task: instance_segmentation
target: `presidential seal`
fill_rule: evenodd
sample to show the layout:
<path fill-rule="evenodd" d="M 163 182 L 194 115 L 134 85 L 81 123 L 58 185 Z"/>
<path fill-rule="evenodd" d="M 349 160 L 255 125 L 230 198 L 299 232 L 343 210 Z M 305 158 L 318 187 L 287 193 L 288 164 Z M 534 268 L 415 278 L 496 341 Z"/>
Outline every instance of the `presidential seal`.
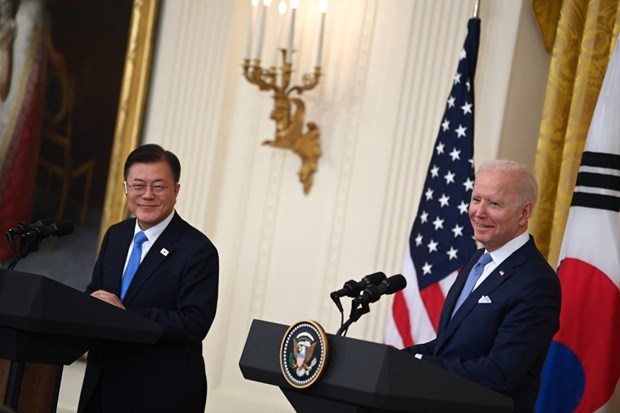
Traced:
<path fill-rule="evenodd" d="M 283 338 L 280 351 L 280 364 L 281 370 L 287 382 L 292 386 L 296 388 L 306 388 L 312 385 L 321 377 L 326 365 L 328 350 L 328 343 L 326 335 L 323 329 L 317 322 L 307 320 L 295 323 L 289 327 Z"/>

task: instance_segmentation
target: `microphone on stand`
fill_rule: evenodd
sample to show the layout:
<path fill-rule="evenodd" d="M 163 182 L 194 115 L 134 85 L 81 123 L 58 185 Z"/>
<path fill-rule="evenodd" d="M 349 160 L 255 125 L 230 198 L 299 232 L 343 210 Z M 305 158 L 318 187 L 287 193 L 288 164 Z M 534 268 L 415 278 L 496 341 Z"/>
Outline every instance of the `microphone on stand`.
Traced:
<path fill-rule="evenodd" d="M 335 303 L 341 313 L 344 312 L 339 298 L 344 296 L 355 297 L 363 290 L 370 285 L 377 285 L 387 278 L 383 272 L 377 272 L 364 276 L 359 282 L 352 280 L 346 281 L 342 289 L 334 291 L 329 295 Z"/>
<path fill-rule="evenodd" d="M 400 274 L 396 274 L 384 280 L 378 285 L 372 285 L 367 287 L 358 297 L 353 300 L 354 305 L 362 305 L 372 303 L 378 301 L 382 295 L 392 294 L 405 288 L 407 284 L 406 278 Z"/>
<path fill-rule="evenodd" d="M 47 219 L 38 221 L 32 225 L 30 229 L 23 233 L 18 234 L 23 238 L 39 242 L 51 236 L 59 237 L 73 233 L 74 227 L 70 221 L 58 221 L 54 219 Z"/>
<path fill-rule="evenodd" d="M 405 278 L 402 274 L 397 274 L 381 281 L 380 285 L 371 285 L 365 288 L 360 295 L 353 299 L 352 304 L 351 313 L 349 318 L 346 323 L 342 324 L 336 335 L 345 335 L 350 325 L 358 320 L 363 315 L 370 311 L 369 304 L 378 301 L 382 295 L 392 294 L 405 288 L 407 283 Z"/>
<path fill-rule="evenodd" d="M 7 269 L 13 269 L 17 263 L 31 252 L 38 251 L 40 242 L 51 236 L 59 237 L 73 233 L 74 227 L 70 221 L 59 221 L 55 219 L 43 219 L 31 224 L 21 222 L 14 228 L 10 229 L 5 233 L 11 248 L 15 252 L 15 256 L 8 264 Z M 21 240 L 18 253 L 14 237 L 19 237 Z"/>

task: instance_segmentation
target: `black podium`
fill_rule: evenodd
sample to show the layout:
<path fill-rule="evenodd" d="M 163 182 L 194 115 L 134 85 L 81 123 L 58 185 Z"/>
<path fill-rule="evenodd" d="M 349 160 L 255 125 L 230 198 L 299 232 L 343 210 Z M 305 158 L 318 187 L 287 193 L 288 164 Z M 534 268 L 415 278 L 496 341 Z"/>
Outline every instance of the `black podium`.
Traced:
<path fill-rule="evenodd" d="M 59 366 L 52 392 L 52 405 L 40 411 L 55 411 L 62 369 L 62 365 L 69 365 L 91 348 L 107 340 L 140 343 L 154 343 L 162 333 L 160 326 L 151 321 L 98 300 L 82 292 L 41 275 L 0 269 L 0 358 L 10 360 L 8 371 L 5 378 L 4 404 L 19 412 L 24 410 L 22 401 L 38 397 L 36 393 L 51 383 L 37 383 L 26 390 L 34 394 L 21 394 L 24 376 L 30 365 Z"/>
<path fill-rule="evenodd" d="M 513 400 L 438 367 L 414 358 L 410 355 L 385 345 L 328 334 L 329 352 L 326 371 L 317 383 L 307 389 L 297 389 L 289 385 L 280 371 L 279 357 L 280 345 L 288 326 L 254 319 L 239 363 L 243 376 L 247 379 L 278 386 L 297 412 L 304 413 L 379 413 L 400 412 L 483 413 L 488 412 L 507 413 L 513 411 Z"/>

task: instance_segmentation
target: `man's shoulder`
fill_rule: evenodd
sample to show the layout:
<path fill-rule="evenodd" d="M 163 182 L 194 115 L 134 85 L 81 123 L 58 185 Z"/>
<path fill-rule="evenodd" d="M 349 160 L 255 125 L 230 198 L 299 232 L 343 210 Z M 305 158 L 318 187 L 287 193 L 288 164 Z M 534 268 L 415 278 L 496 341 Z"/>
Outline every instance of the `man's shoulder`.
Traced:
<path fill-rule="evenodd" d="M 522 253 L 521 261 L 517 263 L 515 268 L 517 272 L 526 273 L 528 277 L 518 277 L 522 282 L 534 285 L 536 289 L 551 289 L 559 292 L 560 288 L 559 278 L 556 272 L 537 247 L 532 236 L 530 239 L 518 252 Z"/>
<path fill-rule="evenodd" d="M 171 231 L 178 232 L 181 238 L 190 242 L 194 242 L 205 243 L 215 247 L 209 238 L 202 231 L 195 227 L 191 224 L 183 219 L 177 212 L 165 231 Z"/>
<path fill-rule="evenodd" d="M 135 228 L 135 222 L 136 220 L 133 216 L 132 218 L 128 218 L 124 220 L 111 225 L 106 232 L 109 234 L 115 234 L 123 233 L 127 231 L 133 233 L 133 229 Z"/>
<path fill-rule="evenodd" d="M 541 271 L 542 270 L 549 275 L 553 275 L 557 277 L 555 270 L 553 269 L 537 246 L 532 235 L 528 241 L 522 248 L 528 253 L 527 260 L 531 265 L 535 265 L 541 267 Z"/>

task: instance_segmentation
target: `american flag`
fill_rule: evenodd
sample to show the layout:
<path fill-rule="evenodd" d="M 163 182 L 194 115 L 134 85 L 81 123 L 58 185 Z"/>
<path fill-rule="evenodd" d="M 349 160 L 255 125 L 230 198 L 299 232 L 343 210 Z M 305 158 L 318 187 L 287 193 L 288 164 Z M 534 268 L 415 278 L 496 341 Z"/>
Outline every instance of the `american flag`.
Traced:
<path fill-rule="evenodd" d="M 468 34 L 460 54 L 458 68 L 454 77 L 427 174 L 423 191 L 405 255 L 402 272 L 407 279 L 407 288 L 395 295 L 385 339 L 386 344 L 401 348 L 435 339 L 440 314 L 445 297 L 459 270 L 476 249 L 473 232 L 468 215 L 468 208 L 474 181 L 473 151 L 474 125 L 474 81 L 480 33 L 480 19 L 473 18 L 468 21 Z"/>

